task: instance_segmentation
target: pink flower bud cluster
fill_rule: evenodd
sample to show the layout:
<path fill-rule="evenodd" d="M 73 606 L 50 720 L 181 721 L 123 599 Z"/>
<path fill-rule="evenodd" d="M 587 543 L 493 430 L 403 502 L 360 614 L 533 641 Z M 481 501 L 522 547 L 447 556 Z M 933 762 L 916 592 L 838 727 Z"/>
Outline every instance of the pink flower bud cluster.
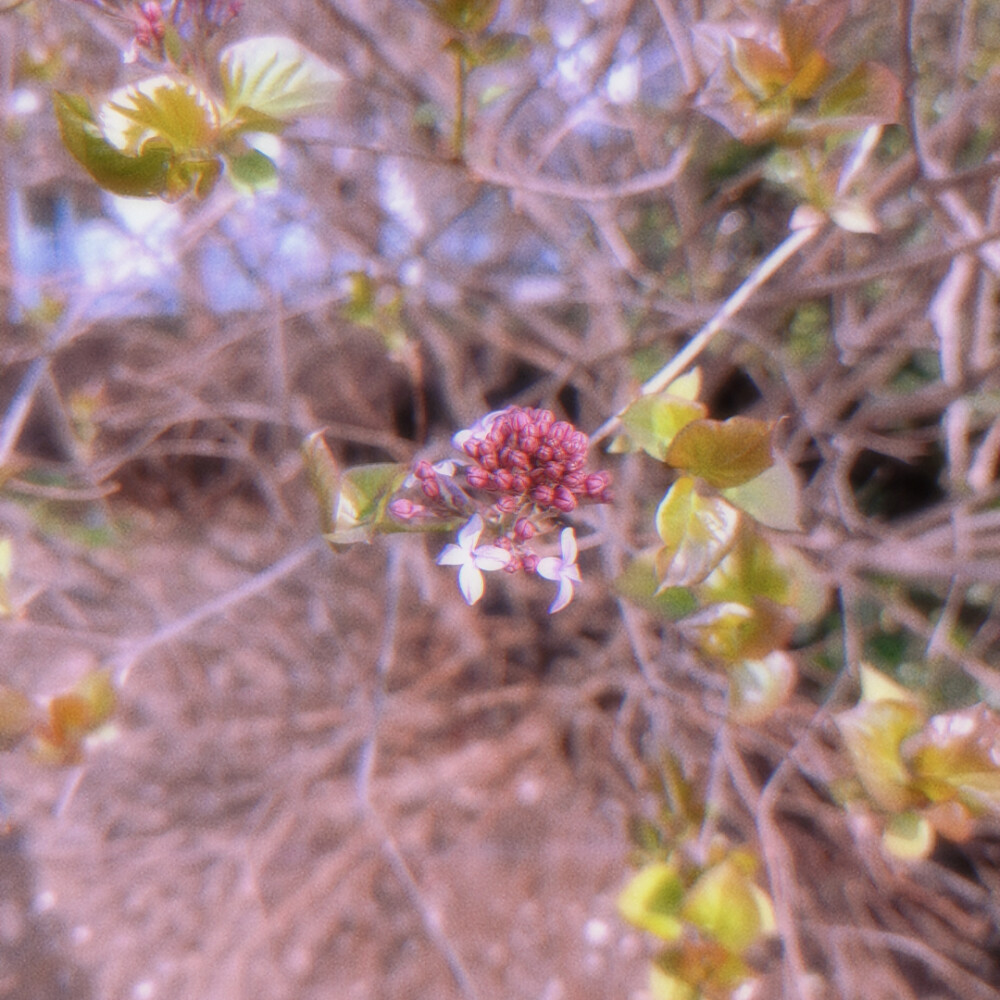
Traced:
<path fill-rule="evenodd" d="M 576 565 L 577 545 L 573 528 L 563 528 L 560 537 L 560 556 L 539 556 L 534 549 L 534 539 L 547 533 L 582 502 L 605 503 L 611 501 L 609 474 L 585 468 L 589 438 L 566 421 L 557 421 L 549 410 L 513 406 L 489 414 L 453 437 L 453 444 L 466 458 L 438 462 L 418 461 L 402 487 L 419 497 L 396 496 L 387 507 L 396 520 L 419 527 L 419 522 L 465 521 L 455 542 L 445 547 L 438 560 L 442 565 L 460 566 L 458 585 L 470 605 L 483 595 L 483 573 L 503 569 L 506 573 L 527 572 L 558 583 L 558 592 L 549 610 L 554 613 L 568 604 L 581 577 Z M 479 544 L 485 531 L 488 541 Z"/>
<path fill-rule="evenodd" d="M 496 508 L 502 514 L 512 514 L 532 508 L 539 512 L 570 513 L 584 500 L 602 503 L 610 501 L 610 476 L 605 472 L 588 472 L 585 467 L 590 438 L 567 421 L 557 421 L 552 411 L 512 406 L 491 414 L 472 428 L 457 435 L 455 441 L 472 462 L 465 470 L 468 487 L 496 495 Z"/>

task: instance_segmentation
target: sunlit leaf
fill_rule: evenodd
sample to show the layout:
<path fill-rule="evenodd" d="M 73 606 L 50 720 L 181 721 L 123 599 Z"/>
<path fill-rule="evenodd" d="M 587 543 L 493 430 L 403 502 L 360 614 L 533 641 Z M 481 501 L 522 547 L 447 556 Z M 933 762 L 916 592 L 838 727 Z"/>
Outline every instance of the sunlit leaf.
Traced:
<path fill-rule="evenodd" d="M 115 91 L 102 106 L 98 115 L 102 132 L 109 142 L 126 154 L 138 156 L 150 149 L 167 149 L 180 155 L 211 151 L 216 141 L 219 123 L 219 113 L 214 101 L 204 92 L 189 81 L 163 74 L 143 80 Z"/>
<path fill-rule="evenodd" d="M 909 811 L 890 817 L 883 834 L 883 845 L 887 852 L 902 860 L 916 860 L 928 857 L 933 849 L 935 841 L 935 831 L 931 823 L 923 816 L 916 812 Z"/>
<path fill-rule="evenodd" d="M 699 496 L 692 478 L 682 477 L 676 481 L 660 503 L 656 513 L 656 529 L 664 545 L 655 555 L 655 569 L 660 588 L 688 586 L 702 582 L 722 560 L 735 542 L 741 516 L 737 509 L 721 498 Z"/>
<path fill-rule="evenodd" d="M 134 197 L 158 196 L 163 190 L 170 160 L 169 151 L 152 147 L 139 156 L 127 155 L 110 143 L 103 135 L 88 104 L 83 98 L 67 94 L 55 93 L 53 101 L 62 140 L 69 151 L 103 189 L 115 194 Z"/>
<path fill-rule="evenodd" d="M 846 15 L 848 6 L 841 0 L 825 0 L 820 4 L 788 4 L 779 13 L 778 21 L 782 47 L 793 67 L 801 67 L 827 43 Z"/>
<path fill-rule="evenodd" d="M 703 874 L 686 894 L 682 910 L 683 917 L 731 951 L 740 955 L 764 936 L 773 932 L 775 924 L 773 910 L 769 899 L 739 867 L 728 860 L 724 860 Z"/>
<path fill-rule="evenodd" d="M 794 660 L 785 652 L 776 650 L 761 659 L 741 661 L 729 669 L 729 714 L 735 721 L 748 724 L 760 723 L 787 701 L 794 687 L 797 674 Z"/>
<path fill-rule="evenodd" d="M 683 924 L 678 914 L 684 899 L 684 887 L 679 874 L 673 865 L 663 862 L 655 862 L 646 866 L 633 877 L 618 896 L 618 908 L 624 920 L 669 942 L 679 938 L 683 930 Z"/>
<path fill-rule="evenodd" d="M 668 390 L 660 394 L 641 396 L 631 404 L 621 415 L 621 421 L 628 440 L 623 444 L 617 444 L 609 450 L 616 451 L 631 450 L 635 447 L 640 448 L 652 456 L 662 461 L 670 444 L 678 432 L 686 425 L 705 416 L 707 410 L 704 405 L 681 396 L 675 396 Z"/>
<path fill-rule="evenodd" d="M 331 105 L 344 81 L 342 73 L 292 39 L 275 36 L 247 38 L 228 47 L 221 54 L 220 67 L 228 117 L 232 119 L 246 119 L 252 123 L 261 116 L 283 122 L 326 109 Z"/>
<path fill-rule="evenodd" d="M 724 422 L 702 419 L 688 423 L 677 432 L 665 454 L 666 463 L 690 475 L 700 477 L 717 489 L 736 487 L 757 477 L 772 465 L 771 442 L 774 424 L 738 415 Z"/>
<path fill-rule="evenodd" d="M 888 812 L 898 813 L 922 802 L 924 798 L 913 788 L 913 776 L 907 768 L 901 753 L 901 744 L 908 737 L 920 731 L 926 718 L 922 710 L 911 702 L 889 700 L 863 701 L 852 709 L 838 714 L 834 720 L 852 760 L 856 774 L 873 802 Z"/>
<path fill-rule="evenodd" d="M 734 505 L 764 525 L 778 530 L 791 531 L 801 530 L 801 489 L 797 473 L 783 458 L 777 458 L 772 466 L 746 482 L 722 491 L 724 496 Z"/>

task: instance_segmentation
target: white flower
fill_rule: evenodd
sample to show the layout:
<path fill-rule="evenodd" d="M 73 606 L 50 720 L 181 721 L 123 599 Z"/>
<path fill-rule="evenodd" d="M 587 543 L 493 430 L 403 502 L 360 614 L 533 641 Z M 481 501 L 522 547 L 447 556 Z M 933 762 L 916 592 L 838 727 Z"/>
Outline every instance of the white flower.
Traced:
<path fill-rule="evenodd" d="M 458 583 L 464 598 L 469 605 L 475 604 L 482 596 L 484 591 L 484 581 L 481 571 L 493 571 L 503 568 L 510 562 L 511 553 L 495 545 L 475 546 L 485 525 L 478 512 L 460 530 L 457 537 L 458 544 L 450 543 L 442 551 L 437 559 L 437 564 L 459 566 Z"/>
<path fill-rule="evenodd" d="M 476 420 L 472 427 L 456 432 L 452 438 L 452 445 L 458 450 L 464 450 L 465 443 L 470 440 L 483 441 L 494 423 L 506 410 L 495 410 Z"/>
<path fill-rule="evenodd" d="M 561 557 L 550 556 L 540 560 L 535 571 L 545 579 L 559 582 L 557 595 L 547 611 L 552 614 L 566 607 L 572 599 L 574 591 L 574 584 L 582 581 L 576 564 L 577 554 L 577 545 L 573 528 L 565 528 L 561 533 L 560 539 Z"/>

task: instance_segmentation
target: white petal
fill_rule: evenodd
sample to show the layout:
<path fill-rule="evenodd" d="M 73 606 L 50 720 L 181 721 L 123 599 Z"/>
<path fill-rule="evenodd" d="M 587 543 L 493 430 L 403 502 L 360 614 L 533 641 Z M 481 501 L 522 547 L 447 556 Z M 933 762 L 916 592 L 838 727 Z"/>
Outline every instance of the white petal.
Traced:
<path fill-rule="evenodd" d="M 480 515 L 476 513 L 470 519 L 460 530 L 457 537 L 459 546 L 467 552 L 471 552 L 475 547 L 479 537 L 484 527 L 484 523 Z"/>
<path fill-rule="evenodd" d="M 569 604 L 573 596 L 573 584 L 570 578 L 564 575 L 560 579 L 559 587 L 555 598 L 548 610 L 548 614 L 553 614 L 561 610 Z"/>
<path fill-rule="evenodd" d="M 468 605 L 474 605 L 484 594 L 484 580 L 482 575 L 472 562 L 467 562 L 459 572 L 459 587 Z"/>
<path fill-rule="evenodd" d="M 470 553 L 459 545 L 449 543 L 437 557 L 436 562 L 439 565 L 462 565 L 468 562 L 470 558 Z"/>
<path fill-rule="evenodd" d="M 536 573 L 543 578 L 550 580 L 560 580 L 562 573 L 562 560 L 556 557 L 549 556 L 539 560 L 536 569 Z"/>
<path fill-rule="evenodd" d="M 576 562 L 578 550 L 573 528 L 569 527 L 562 530 L 560 541 L 562 557 L 563 563 L 567 566 Z"/>
<path fill-rule="evenodd" d="M 494 571 L 504 568 L 511 560 L 511 554 L 506 550 L 497 546 L 488 545 L 477 548 L 474 553 L 474 563 L 478 569 L 486 571 Z"/>

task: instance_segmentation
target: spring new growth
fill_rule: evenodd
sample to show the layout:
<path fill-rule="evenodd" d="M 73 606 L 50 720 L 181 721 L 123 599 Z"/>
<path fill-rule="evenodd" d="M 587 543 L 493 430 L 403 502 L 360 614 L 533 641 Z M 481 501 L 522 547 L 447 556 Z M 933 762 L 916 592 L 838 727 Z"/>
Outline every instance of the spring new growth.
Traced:
<path fill-rule="evenodd" d="M 458 567 L 458 585 L 467 604 L 475 604 L 485 592 L 484 573 L 499 571 L 536 575 L 557 585 L 549 610 L 551 614 L 568 606 L 581 579 L 577 563 L 577 542 L 574 528 L 564 523 L 580 504 L 610 502 L 610 474 L 586 468 L 589 437 L 567 421 L 557 420 L 549 410 L 512 406 L 490 413 L 453 437 L 452 443 L 460 455 L 434 463 L 421 459 L 411 469 L 395 465 L 362 466 L 340 473 L 319 435 L 311 435 L 304 448 L 307 469 L 324 513 L 325 538 L 334 546 L 369 539 L 374 532 L 456 530 L 455 540 L 447 544 L 436 558 L 439 565 Z"/>

